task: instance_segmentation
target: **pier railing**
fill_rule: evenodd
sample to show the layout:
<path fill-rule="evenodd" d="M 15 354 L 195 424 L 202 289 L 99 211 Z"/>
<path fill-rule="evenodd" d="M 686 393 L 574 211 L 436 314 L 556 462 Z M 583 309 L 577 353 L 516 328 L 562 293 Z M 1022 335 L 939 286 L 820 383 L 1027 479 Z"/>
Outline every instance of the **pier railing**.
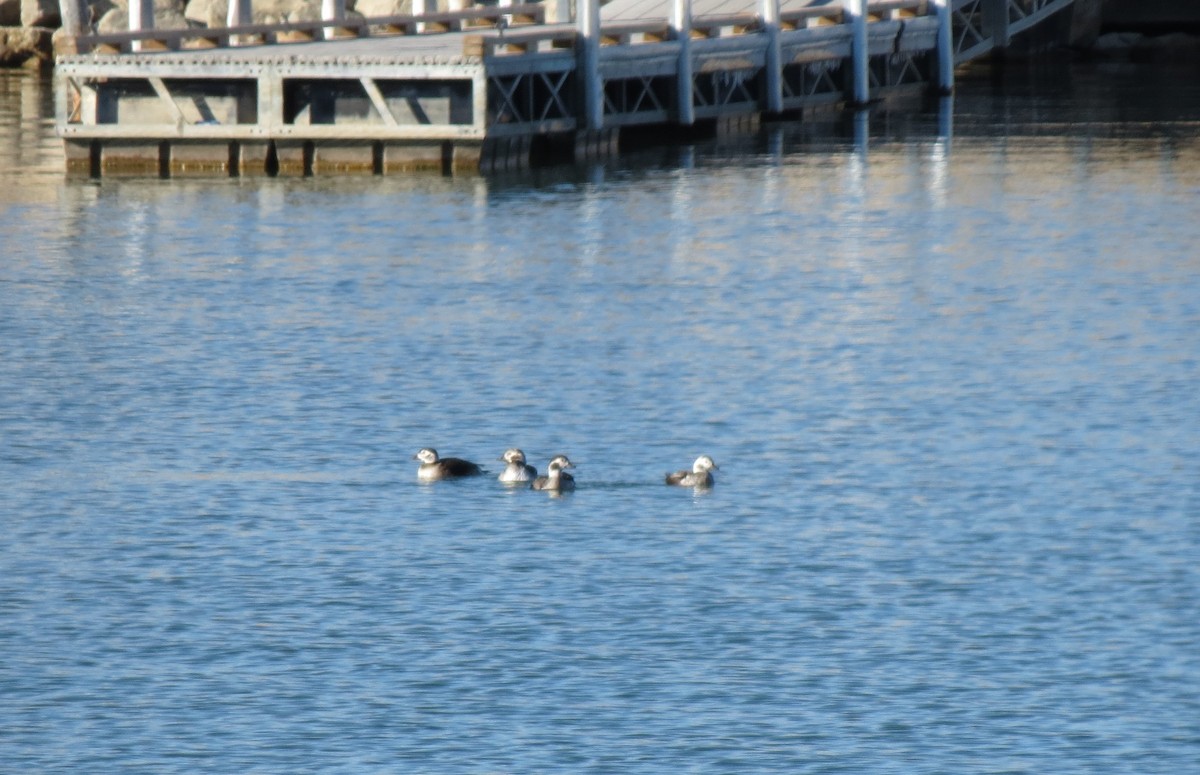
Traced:
<path fill-rule="evenodd" d="M 541 25 L 545 23 L 545 6 L 539 3 L 506 6 L 480 6 L 463 10 L 416 14 L 342 18 L 204 28 L 158 29 L 83 35 L 75 39 L 79 53 L 117 54 L 135 51 L 171 51 L 251 45 L 299 43 L 321 40 L 373 37 L 371 36 L 429 34 L 506 26 Z"/>
<path fill-rule="evenodd" d="M 459 10 L 370 17 L 347 16 L 268 24 L 248 24 L 220 27 L 133 30 L 115 33 L 84 33 L 73 38 L 76 53 L 112 54 L 296 43 L 329 40 L 452 32 L 497 31 L 495 37 L 480 35 L 464 43 L 464 54 L 482 56 L 528 53 L 546 48 L 571 48 L 578 31 L 575 24 L 547 24 L 547 5 L 536 2 L 511 5 L 480 5 Z M 1011 38 L 1070 5 L 1073 0 L 944 0 L 951 15 L 951 44 L 955 63 L 962 63 L 1009 44 Z M 646 21 L 601 23 L 599 46 L 671 40 L 675 31 L 669 19 Z M 785 10 L 778 13 L 777 29 L 781 32 L 849 22 L 848 11 L 858 0 Z M 696 39 L 764 31 L 764 13 L 752 13 L 697 16 L 691 20 L 690 36 Z M 934 13 L 938 0 L 870 0 L 864 3 L 866 21 L 917 17 Z"/>
<path fill-rule="evenodd" d="M 386 171 L 414 166 L 497 168 L 528 163 L 533 151 L 573 143 L 575 158 L 609 153 L 626 127 L 754 126 L 761 117 L 786 118 L 828 105 L 864 106 L 883 97 L 925 90 L 950 93 L 955 65 L 1070 4 L 1070 0 L 855 0 L 784 9 L 778 0 L 754 0 L 745 12 L 691 16 L 691 0 L 664 0 L 642 19 L 637 5 L 600 17 L 598 0 L 575 0 L 583 10 L 574 23 L 547 23 L 543 4 L 494 5 L 434 13 L 176 30 L 149 30 L 79 37 L 84 54 L 60 58 L 56 71 L 57 125 L 68 152 L 68 167 L 99 175 L 101 170 L 157 170 L 165 176 L 214 169 L 246 174 L 307 174 L 330 170 Z M 360 40 L 392 35 L 391 43 Z"/>

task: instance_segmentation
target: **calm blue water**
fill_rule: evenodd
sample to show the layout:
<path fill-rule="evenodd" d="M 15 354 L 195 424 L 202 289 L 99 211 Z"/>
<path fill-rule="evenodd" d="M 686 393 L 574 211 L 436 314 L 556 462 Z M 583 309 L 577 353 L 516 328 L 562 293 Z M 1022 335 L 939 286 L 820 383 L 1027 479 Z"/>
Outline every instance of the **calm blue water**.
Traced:
<path fill-rule="evenodd" d="M 6 154 L 0 209 L 0 771 L 81 773 L 576 773 L 580 772 L 997 773 L 1182 773 L 1200 768 L 1200 94 L 1193 67 L 1154 73 L 1175 86 L 1147 89 L 1147 68 L 1053 63 L 963 79 L 950 123 L 931 112 L 877 110 L 868 124 L 821 124 L 513 179 L 441 178 L 65 182 L 53 153 Z M 579 491 L 560 498 L 498 486 L 499 453 L 516 444 L 539 466 L 561 451 L 578 463 Z M 3 127 L 55 148 L 41 110 L 49 93 L 9 75 Z M 488 464 L 492 477 L 419 486 L 411 454 L 424 445 Z M 722 466 L 708 494 L 663 487 L 660 477 L 704 452 Z"/>

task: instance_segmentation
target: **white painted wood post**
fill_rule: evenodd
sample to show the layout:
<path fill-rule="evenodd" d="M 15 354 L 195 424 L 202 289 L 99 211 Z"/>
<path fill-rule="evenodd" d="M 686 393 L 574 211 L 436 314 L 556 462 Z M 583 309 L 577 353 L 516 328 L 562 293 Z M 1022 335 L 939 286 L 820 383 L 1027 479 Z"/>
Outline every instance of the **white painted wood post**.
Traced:
<path fill-rule="evenodd" d="M 421 16 L 429 12 L 427 0 L 412 0 L 411 7 L 412 14 L 416 16 Z M 418 33 L 423 33 L 425 29 L 425 24 L 419 21 L 416 25 L 416 29 Z M 436 0 L 434 0 L 434 8 L 436 8 Z"/>
<path fill-rule="evenodd" d="M 691 53 L 692 20 L 691 0 L 674 0 L 672 7 L 671 27 L 674 37 L 680 46 L 677 64 L 677 120 L 680 125 L 691 126 L 695 120 L 693 93 L 693 69 Z"/>
<path fill-rule="evenodd" d="M 137 32 L 154 29 L 153 14 L 153 0 L 130 0 L 128 8 L 129 26 L 130 32 Z M 133 41 L 130 48 L 134 51 L 140 51 L 144 48 L 142 41 Z"/>
<path fill-rule="evenodd" d="M 227 26 L 231 27 L 247 25 L 252 23 L 252 13 L 251 0 L 232 0 L 228 3 L 227 22 Z"/>
<path fill-rule="evenodd" d="M 951 0 L 933 0 L 938 20 L 937 47 L 938 70 L 937 77 L 937 90 L 944 95 L 952 93 L 954 86 L 954 57 L 952 31 L 952 17 Z"/>
<path fill-rule="evenodd" d="M 852 27 L 852 55 L 853 103 L 858 106 L 866 105 L 869 101 L 869 57 L 866 8 L 867 0 L 844 0 L 845 14 Z"/>
<path fill-rule="evenodd" d="M 592 132 L 600 132 L 603 127 L 603 87 L 599 72 L 600 0 L 580 0 L 577 9 L 577 29 L 580 42 L 579 62 L 577 72 L 582 81 L 582 92 L 584 96 L 584 111 L 585 128 Z"/>
<path fill-rule="evenodd" d="M 345 17 L 345 0 L 322 0 L 322 21 L 342 21 Z M 324 30 L 324 39 L 331 39 L 335 37 L 337 31 L 335 27 L 326 27 Z"/>
<path fill-rule="evenodd" d="M 780 114 L 783 108 L 782 95 L 782 67 L 779 37 L 780 33 L 780 0 L 760 0 L 760 14 L 767 37 L 767 45 L 764 65 L 766 73 L 765 84 L 766 92 L 765 109 L 768 114 Z"/>
<path fill-rule="evenodd" d="M 571 20 L 571 0 L 548 0 L 549 12 L 548 21 L 552 23 L 569 23 Z"/>

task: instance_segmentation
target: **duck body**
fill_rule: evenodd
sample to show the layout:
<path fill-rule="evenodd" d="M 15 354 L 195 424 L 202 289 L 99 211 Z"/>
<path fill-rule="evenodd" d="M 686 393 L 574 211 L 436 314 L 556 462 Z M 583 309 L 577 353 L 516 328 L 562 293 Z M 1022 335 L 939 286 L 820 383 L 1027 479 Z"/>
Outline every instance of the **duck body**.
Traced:
<path fill-rule="evenodd" d="M 509 448 L 500 459 L 507 464 L 497 479 L 503 483 L 521 483 L 534 481 L 537 477 L 537 472 L 535 467 L 526 463 L 526 459 L 522 450 L 515 448 Z"/>
<path fill-rule="evenodd" d="M 712 487 L 715 481 L 711 471 L 719 468 L 709 455 L 701 455 L 694 463 L 691 471 L 678 471 L 666 474 L 665 484 L 686 487 Z"/>
<path fill-rule="evenodd" d="M 535 490 L 541 490 L 555 492 L 575 490 L 575 480 L 571 474 L 565 473 L 564 469 L 575 467 L 565 455 L 558 455 L 548 463 L 548 475 L 535 478 L 531 487 Z"/>
<path fill-rule="evenodd" d="M 433 448 L 422 448 L 413 458 L 421 462 L 418 472 L 418 480 L 423 481 L 435 481 L 481 475 L 482 469 L 476 464 L 466 460 L 451 457 L 442 459 Z"/>

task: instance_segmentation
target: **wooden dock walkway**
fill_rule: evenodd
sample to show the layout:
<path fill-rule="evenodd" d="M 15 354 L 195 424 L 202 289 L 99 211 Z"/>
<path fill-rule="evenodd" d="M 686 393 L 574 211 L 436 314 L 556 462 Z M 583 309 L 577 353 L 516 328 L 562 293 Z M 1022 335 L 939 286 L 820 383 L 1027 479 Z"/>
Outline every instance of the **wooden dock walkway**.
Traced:
<path fill-rule="evenodd" d="M 56 67 L 57 131 L 63 139 L 68 172 L 83 174 L 225 175 L 387 173 L 420 168 L 493 170 L 524 166 L 548 153 L 587 157 L 614 152 L 622 128 L 638 126 L 752 125 L 764 116 L 786 118 L 818 106 L 864 104 L 905 89 L 952 89 L 953 66 L 1008 44 L 1011 38 L 1070 8 L 1071 0 L 738 0 L 613 0 L 601 9 L 596 0 L 580 0 L 575 22 L 547 22 L 545 4 L 479 6 L 459 11 L 362 19 L 330 18 L 311 22 L 78 36 L 78 54 L 60 57 Z"/>

